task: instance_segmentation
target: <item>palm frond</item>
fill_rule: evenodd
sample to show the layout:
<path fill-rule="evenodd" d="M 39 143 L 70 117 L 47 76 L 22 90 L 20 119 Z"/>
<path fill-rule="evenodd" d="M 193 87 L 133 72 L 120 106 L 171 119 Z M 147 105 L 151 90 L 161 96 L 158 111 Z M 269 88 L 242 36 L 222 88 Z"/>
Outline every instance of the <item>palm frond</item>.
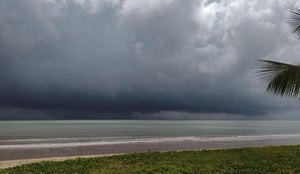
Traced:
<path fill-rule="evenodd" d="M 292 28 L 291 32 L 297 34 L 299 39 L 300 37 L 300 9 L 296 8 L 292 11 L 291 10 L 291 15 L 289 19 L 288 18 L 288 22 L 292 27 Z"/>
<path fill-rule="evenodd" d="M 285 96 L 293 98 L 299 98 L 300 88 L 300 66 L 273 61 L 267 60 L 259 60 L 256 64 L 256 69 L 255 73 L 257 76 L 258 80 L 260 84 L 267 84 L 266 91 L 276 95 Z"/>
<path fill-rule="evenodd" d="M 300 98 L 300 65 L 296 65 L 283 63 L 269 60 L 258 60 L 255 67 L 256 69 L 256 74 L 260 85 L 261 84 L 266 84 L 266 92 L 268 92 L 276 95 L 285 96 L 293 98 Z M 287 22 L 292 26 L 291 32 L 297 35 L 300 40 L 300 9 L 296 8 L 291 12 L 291 16 L 289 17 Z"/>

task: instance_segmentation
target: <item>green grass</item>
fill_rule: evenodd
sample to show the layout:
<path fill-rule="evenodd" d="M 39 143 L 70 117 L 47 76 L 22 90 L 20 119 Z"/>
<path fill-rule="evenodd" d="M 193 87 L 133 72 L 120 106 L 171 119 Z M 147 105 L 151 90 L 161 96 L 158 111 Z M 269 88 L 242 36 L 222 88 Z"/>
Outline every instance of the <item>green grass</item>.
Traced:
<path fill-rule="evenodd" d="M 178 174 L 217 173 L 229 173 L 233 174 L 252 173 L 300 173 L 300 145 L 295 146 L 284 146 L 272 147 L 252 148 L 230 149 L 222 150 L 200 151 L 174 152 L 166 152 L 162 153 L 156 152 L 122 155 L 117 156 L 93 158 L 69 160 L 60 162 L 44 162 L 29 164 L 3 170 L 0 170 L 0 174 L 13 173 L 20 174 L 24 173 L 29 174 L 43 174 L 66 173 L 117 174 L 128 174 L 132 173 L 143 174 Z"/>

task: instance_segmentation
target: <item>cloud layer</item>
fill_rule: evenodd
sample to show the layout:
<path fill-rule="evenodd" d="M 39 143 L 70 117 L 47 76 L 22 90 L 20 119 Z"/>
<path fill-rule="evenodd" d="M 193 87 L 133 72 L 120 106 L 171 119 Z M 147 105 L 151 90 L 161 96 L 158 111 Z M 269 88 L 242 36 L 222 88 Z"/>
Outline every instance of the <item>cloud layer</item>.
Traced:
<path fill-rule="evenodd" d="M 248 117 L 260 115 L 269 115 L 275 112 L 294 110 L 297 106 L 279 98 L 264 94 L 263 88 L 257 86 L 252 72 L 255 60 L 259 58 L 268 58 L 293 63 L 298 61 L 300 42 L 289 34 L 289 27 L 284 22 L 289 10 L 300 5 L 296 0 L 237 0 L 233 1 L 221 0 L 192 0 L 187 2 L 182 0 L 99 0 L 22 0 L 18 1 L 4 0 L 0 2 L 0 103 L 1 109 L 0 118 L 133 118 L 151 114 L 156 115 L 164 115 L 159 113 L 177 112 L 181 113 L 206 114 L 240 115 Z"/>

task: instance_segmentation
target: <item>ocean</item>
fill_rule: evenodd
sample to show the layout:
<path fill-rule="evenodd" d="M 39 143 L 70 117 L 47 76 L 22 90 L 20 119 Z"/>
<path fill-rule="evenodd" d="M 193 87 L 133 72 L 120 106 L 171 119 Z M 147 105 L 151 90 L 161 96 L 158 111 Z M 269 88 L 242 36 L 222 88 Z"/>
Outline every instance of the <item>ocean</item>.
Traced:
<path fill-rule="evenodd" d="M 207 141 L 212 140 L 229 140 L 242 139 L 249 140 L 280 139 L 300 139 L 300 121 L 265 121 L 267 120 L 253 121 L 249 120 L 245 121 L 190 120 L 182 121 L 184 120 L 154 120 L 143 120 L 64 120 L 56 121 L 0 121 L 0 149 L 32 148 L 35 147 L 68 147 L 84 145 L 111 144 L 123 143 L 142 142 L 172 141 L 176 140 L 180 141 L 195 140 Z"/>

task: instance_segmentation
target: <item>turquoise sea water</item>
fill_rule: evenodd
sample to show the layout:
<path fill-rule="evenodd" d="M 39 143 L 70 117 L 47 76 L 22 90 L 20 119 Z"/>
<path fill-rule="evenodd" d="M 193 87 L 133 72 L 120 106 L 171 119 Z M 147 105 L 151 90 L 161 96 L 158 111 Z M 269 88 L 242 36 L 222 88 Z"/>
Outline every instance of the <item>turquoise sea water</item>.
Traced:
<path fill-rule="evenodd" d="M 95 120 L 85 121 L 78 120 L 74 121 L 0 121 L 0 145 L 2 140 L 51 139 L 63 139 L 67 140 L 69 138 L 82 139 L 95 138 L 100 140 L 111 139 L 136 138 L 143 138 L 188 137 L 221 137 L 234 136 L 257 135 L 277 135 L 300 134 L 300 121 L 203 121 L 160 121 L 138 120 L 121 120 L 103 121 Z"/>

